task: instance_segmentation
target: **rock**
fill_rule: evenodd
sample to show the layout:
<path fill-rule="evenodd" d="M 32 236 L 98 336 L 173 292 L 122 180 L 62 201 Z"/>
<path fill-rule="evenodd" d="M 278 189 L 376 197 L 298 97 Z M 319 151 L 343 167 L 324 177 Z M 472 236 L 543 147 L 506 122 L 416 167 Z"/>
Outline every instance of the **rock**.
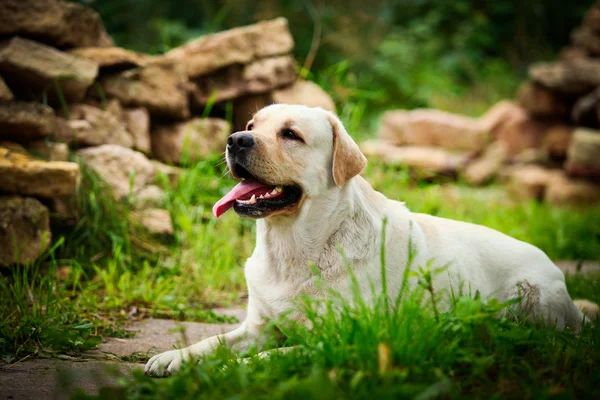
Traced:
<path fill-rule="evenodd" d="M 583 176 L 587 177 L 600 178 L 600 131 L 581 128 L 577 128 L 574 133 L 567 152 L 567 160 L 565 168 L 569 174 L 577 176 Z"/>
<path fill-rule="evenodd" d="M 118 199 L 126 198 L 130 193 L 130 184 L 131 186 L 131 192 L 135 194 L 151 182 L 156 173 L 153 163 L 143 154 L 130 149 L 116 145 L 106 145 L 88 148 L 77 151 L 77 155 L 84 166 L 93 172 L 109 186 L 114 196 Z"/>
<path fill-rule="evenodd" d="M 69 118 L 66 122 L 67 127 L 66 134 L 60 135 L 60 139 L 66 142 L 74 144 L 81 147 L 90 146 L 95 146 L 105 144 L 114 144 L 125 147 L 132 147 L 134 142 L 130 133 L 126 131 L 120 120 L 115 117 L 111 112 L 85 104 L 74 104 L 69 107 Z"/>
<path fill-rule="evenodd" d="M 433 172 L 433 174 L 453 174 L 463 167 L 468 158 L 465 154 L 455 154 L 441 148 L 431 147 L 406 146 L 400 147 L 388 142 L 375 140 L 362 143 L 360 147 L 363 153 L 368 157 L 373 157 L 381 159 L 388 163 L 407 167 L 425 172 Z"/>
<path fill-rule="evenodd" d="M 506 124 L 525 115 L 526 111 L 514 102 L 506 100 L 502 100 L 490 108 L 483 116 L 479 118 L 479 124 L 481 125 L 482 129 L 489 133 L 491 137 L 496 138 L 497 136 L 497 131 L 501 129 Z"/>
<path fill-rule="evenodd" d="M 188 76 L 195 77 L 212 73 L 222 68 L 236 64 L 247 64 L 259 58 L 271 57 L 289 53 L 293 50 L 294 42 L 288 27 L 288 21 L 284 18 L 278 18 L 273 20 L 260 22 L 256 24 L 198 38 L 182 46 L 169 51 L 166 56 L 184 65 Z"/>
<path fill-rule="evenodd" d="M 600 200 L 600 186 L 586 180 L 570 178 L 564 174 L 560 174 L 549 182 L 545 195 L 545 201 L 551 204 L 558 205 L 566 205 L 577 206 L 597 204 Z"/>
<path fill-rule="evenodd" d="M 131 212 L 130 216 L 134 221 L 138 223 L 148 231 L 153 234 L 168 236 L 172 236 L 174 234 L 174 230 L 170 214 L 168 210 L 153 208 L 149 209 L 141 210 Z"/>
<path fill-rule="evenodd" d="M 133 148 L 146 154 L 150 154 L 151 150 L 150 125 L 150 116 L 147 109 L 141 107 L 137 108 L 129 109 L 123 111 L 123 121 L 128 132 L 130 133 L 133 140 Z"/>
<path fill-rule="evenodd" d="M 15 102 L 0 103 L 0 139 L 24 142 L 41 139 L 52 135 L 56 129 L 56 122 L 54 110 L 50 107 L 39 103 Z"/>
<path fill-rule="evenodd" d="M 481 150 L 487 143 L 489 137 L 488 133 L 477 119 L 436 110 L 424 109 L 410 111 L 399 110 L 386 112 L 383 116 L 379 137 L 384 140 L 397 145 L 424 146 L 442 147 L 447 149 L 466 150 Z"/>
<path fill-rule="evenodd" d="M 161 59 L 141 67 L 106 76 L 98 80 L 106 96 L 117 98 L 124 106 L 139 107 L 145 107 L 154 115 L 180 119 L 188 118 L 190 114 L 187 93 L 188 82 L 183 65 Z"/>
<path fill-rule="evenodd" d="M 464 172 L 464 176 L 467 182 L 473 185 L 480 185 L 488 182 L 497 174 L 508 155 L 508 150 L 506 146 L 503 142 L 497 141 L 488 146 L 480 158 L 476 159 L 467 166 Z"/>
<path fill-rule="evenodd" d="M 549 122 L 532 118 L 528 114 L 524 113 L 520 115 L 514 115 L 514 119 L 507 122 L 497 129 L 496 133 L 496 139 L 506 144 L 510 156 L 515 156 L 529 148 L 536 148 L 540 147 L 547 131 L 553 124 Z"/>
<path fill-rule="evenodd" d="M 0 102 L 2 102 L 14 100 L 14 96 L 12 92 L 8 86 L 6 84 L 3 78 L 0 75 Z"/>
<path fill-rule="evenodd" d="M 29 264 L 35 261 L 50 245 L 52 236 L 49 227 L 49 215 L 48 210 L 44 205 L 34 198 L 25 198 L 17 196 L 0 196 L 0 248 L 4 249 L 0 253 L 0 265 L 5 266 L 21 264 Z"/>
<path fill-rule="evenodd" d="M 577 99 L 573 107 L 571 115 L 573 121 L 576 125 L 594 128 L 598 128 L 599 124 L 599 119 L 597 111 L 600 99 L 600 89 L 596 89 L 590 93 Z"/>
<path fill-rule="evenodd" d="M 65 143 L 61 143 L 53 142 L 42 140 L 27 143 L 27 148 L 30 153 L 34 155 L 42 158 L 49 161 L 68 161 L 69 151 L 69 146 Z"/>
<path fill-rule="evenodd" d="M 93 10 L 75 3 L 53 0 L 1 0 L 0 5 L 0 36 L 20 36 L 32 38 L 58 48 L 65 48 L 95 46 L 112 46 L 112 41 L 105 30 L 100 16 Z"/>
<path fill-rule="evenodd" d="M 593 57 L 600 55 L 600 36 L 595 32 L 591 29 L 585 26 L 579 28 L 574 30 L 571 35 L 572 43 L 576 46 L 580 48 L 585 49 L 587 53 Z"/>
<path fill-rule="evenodd" d="M 0 72 L 17 96 L 38 99 L 46 92 L 50 99 L 57 103 L 64 96 L 67 102 L 76 102 L 81 100 L 85 97 L 87 90 L 93 83 L 98 73 L 98 68 L 96 64 L 84 59 L 73 56 L 45 45 L 21 38 L 16 37 L 0 45 Z"/>
<path fill-rule="evenodd" d="M 234 130 L 243 130 L 248 120 L 251 119 L 254 113 L 262 108 L 271 104 L 299 104 L 311 107 L 320 107 L 327 110 L 335 112 L 335 104 L 329 95 L 315 83 L 310 81 L 297 81 L 290 86 L 275 90 L 271 92 L 263 94 L 246 96 L 235 101 L 233 109 Z"/>
<path fill-rule="evenodd" d="M 165 199 L 165 192 L 159 187 L 155 185 L 148 185 L 135 192 L 135 197 L 133 200 L 133 204 L 135 208 L 140 209 L 145 209 L 153 207 L 160 207 L 164 205 Z"/>
<path fill-rule="evenodd" d="M 600 32 L 600 8 L 596 6 L 592 6 L 585 15 L 583 25 L 591 30 L 596 32 Z"/>
<path fill-rule="evenodd" d="M 188 121 L 168 126 L 160 126 L 153 130 L 152 135 L 152 152 L 155 157 L 164 162 L 177 164 L 197 161 L 211 154 L 218 154 L 223 152 L 226 145 L 227 138 L 231 133 L 231 126 L 227 121 L 213 118 L 195 118 Z M 189 150 L 189 154 L 184 154 L 184 149 Z"/>
<path fill-rule="evenodd" d="M 529 114 L 535 117 L 566 118 L 569 113 L 569 108 L 563 96 L 535 82 L 526 82 L 520 86 L 517 96 L 520 104 Z"/>
<path fill-rule="evenodd" d="M 263 59 L 244 65 L 237 64 L 194 79 L 191 86 L 191 93 L 192 105 L 197 108 L 202 108 L 211 101 L 220 102 L 230 100 L 251 94 L 265 93 L 277 88 L 291 84 L 296 80 L 296 64 L 292 56 L 287 55 Z"/>
<path fill-rule="evenodd" d="M 542 200 L 544 197 L 545 191 L 551 180 L 556 179 L 556 176 L 562 173 L 560 170 L 552 170 L 536 165 L 519 165 L 510 169 L 508 176 L 509 184 L 509 188 L 513 194 L 522 199 L 531 199 Z"/>
<path fill-rule="evenodd" d="M 0 176 L 4 177 L 0 181 L 0 190 L 7 193 L 50 198 L 69 195 L 75 192 L 79 178 L 79 167 L 76 163 L 59 161 L 47 161 L 37 160 L 21 153 L 15 152 L 0 146 Z"/>
<path fill-rule="evenodd" d="M 588 59 L 583 59 L 570 62 L 550 63 L 542 63 L 534 64 L 529 70 L 529 75 L 532 80 L 550 89 L 566 95 L 575 96 L 579 96 L 590 92 L 600 85 L 600 61 Z"/>
<path fill-rule="evenodd" d="M 147 60 L 145 57 L 135 52 L 118 47 L 86 47 L 84 48 L 77 48 L 69 51 L 70 53 L 79 57 L 92 61 L 98 65 L 101 73 L 114 72 L 127 69 L 143 66 Z"/>
<path fill-rule="evenodd" d="M 27 155 L 28 155 L 28 151 L 27 150 L 23 145 L 16 143 L 8 141 L 0 141 L 0 147 L 3 147 L 11 151 L 21 153 Z"/>
<path fill-rule="evenodd" d="M 589 55 L 585 49 L 578 48 L 578 47 L 572 46 L 565 48 L 560 51 L 557 58 L 559 62 L 564 62 L 569 63 L 575 61 L 584 60 L 589 58 Z"/>
<path fill-rule="evenodd" d="M 157 177 L 163 176 L 171 186 L 176 186 L 183 171 L 183 169 L 181 168 L 165 164 L 155 160 L 152 160 L 152 164 L 153 163 L 157 172 Z"/>
<path fill-rule="evenodd" d="M 570 126 L 560 124 L 552 126 L 547 130 L 542 142 L 542 147 L 551 159 L 562 160 L 566 158 L 568 148 L 573 134 L 574 128 Z"/>

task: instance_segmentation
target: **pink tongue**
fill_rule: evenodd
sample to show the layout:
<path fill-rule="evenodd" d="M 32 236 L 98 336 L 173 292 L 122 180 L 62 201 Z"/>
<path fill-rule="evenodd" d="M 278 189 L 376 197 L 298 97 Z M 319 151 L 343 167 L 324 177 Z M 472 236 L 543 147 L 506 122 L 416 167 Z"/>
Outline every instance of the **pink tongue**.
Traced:
<path fill-rule="evenodd" d="M 240 198 L 253 191 L 262 187 L 270 187 L 270 185 L 266 185 L 256 180 L 252 179 L 246 179 L 238 184 L 228 193 L 222 198 L 214 205 L 212 210 L 214 215 L 218 218 L 232 207 L 235 201 Z"/>

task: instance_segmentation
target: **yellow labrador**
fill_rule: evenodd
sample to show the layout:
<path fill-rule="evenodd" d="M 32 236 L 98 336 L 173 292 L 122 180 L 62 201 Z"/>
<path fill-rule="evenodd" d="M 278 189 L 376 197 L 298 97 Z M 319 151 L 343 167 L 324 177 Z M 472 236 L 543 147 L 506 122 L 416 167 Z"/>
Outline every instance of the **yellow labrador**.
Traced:
<path fill-rule="evenodd" d="M 359 174 L 368 162 L 335 115 L 322 109 L 293 105 L 272 105 L 259 111 L 248 124 L 246 131 L 235 133 L 228 138 L 226 156 L 229 170 L 240 182 L 213 207 L 216 218 L 232 208 L 239 216 L 257 219 L 256 249 L 246 263 L 245 270 L 249 294 L 246 319 L 239 328 L 225 334 L 212 337 L 184 349 L 170 351 L 151 357 L 145 368 L 147 375 L 165 376 L 179 369 L 182 362 L 192 355 L 201 355 L 212 351 L 222 342 L 241 350 L 256 342 L 266 322 L 287 312 L 301 293 L 320 299 L 323 294 L 315 285 L 311 263 L 319 268 L 323 280 L 344 296 L 350 298 L 351 285 L 346 266 L 337 248 L 341 245 L 366 298 L 371 294 L 370 282 L 381 290 L 380 255 L 383 220 L 387 219 L 385 250 L 388 292 L 392 301 L 398 295 L 408 258 L 408 242 L 410 237 L 416 256 L 413 265 L 425 266 L 429 259 L 440 265 L 449 264 L 447 271 L 434 277 L 434 287 L 437 292 L 465 290 L 502 301 L 521 296 L 533 313 L 549 324 L 579 330 L 585 318 L 568 294 L 563 274 L 542 251 L 535 247 L 485 227 L 411 212 L 403 203 L 390 200 L 373 189 Z M 297 312 L 292 318 L 302 318 Z"/>

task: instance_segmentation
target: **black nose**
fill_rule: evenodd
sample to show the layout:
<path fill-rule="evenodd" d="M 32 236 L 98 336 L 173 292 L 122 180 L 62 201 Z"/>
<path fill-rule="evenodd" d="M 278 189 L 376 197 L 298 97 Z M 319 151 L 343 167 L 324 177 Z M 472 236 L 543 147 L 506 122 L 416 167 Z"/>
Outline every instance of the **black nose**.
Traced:
<path fill-rule="evenodd" d="M 244 132 L 238 132 L 229 136 L 227 143 L 227 147 L 229 151 L 235 153 L 239 151 L 246 150 L 250 149 L 255 143 L 253 136 L 251 134 Z"/>

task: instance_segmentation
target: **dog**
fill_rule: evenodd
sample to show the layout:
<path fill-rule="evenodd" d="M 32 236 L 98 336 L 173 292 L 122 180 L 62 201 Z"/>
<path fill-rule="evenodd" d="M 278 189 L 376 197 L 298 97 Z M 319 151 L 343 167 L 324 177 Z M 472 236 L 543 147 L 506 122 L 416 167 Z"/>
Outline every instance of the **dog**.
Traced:
<path fill-rule="evenodd" d="M 391 200 L 375 190 L 359 175 L 366 166 L 367 160 L 335 114 L 319 108 L 276 104 L 264 108 L 256 113 L 244 131 L 232 134 L 227 141 L 226 158 L 229 171 L 240 183 L 214 205 L 213 212 L 217 218 L 232 208 L 239 216 L 256 219 L 256 247 L 245 265 L 248 294 L 247 316 L 239 328 L 227 333 L 208 338 L 184 349 L 168 351 L 153 357 L 146 363 L 145 374 L 156 376 L 170 375 L 192 356 L 200 356 L 211 352 L 222 343 L 241 351 L 260 344 L 261 331 L 268 321 L 289 312 L 301 294 L 318 299 L 328 295 L 315 284 L 315 265 L 322 280 L 345 298 L 351 299 L 351 282 L 347 265 L 361 284 L 362 295 L 369 298 L 373 284 L 377 293 L 382 291 L 380 251 L 384 245 L 387 291 L 392 305 L 399 293 L 410 252 L 413 266 L 425 266 L 431 259 L 448 269 L 432 278 L 435 291 L 468 290 L 487 299 L 494 298 L 505 301 L 519 297 L 531 312 L 548 325 L 580 331 L 585 317 L 569 296 L 562 271 L 540 249 L 486 227 L 412 212 L 402 203 Z M 297 310 L 285 315 L 302 322 L 301 311 Z M 385 219 L 385 244 L 382 234 Z M 449 308 L 450 302 L 441 305 Z"/>

